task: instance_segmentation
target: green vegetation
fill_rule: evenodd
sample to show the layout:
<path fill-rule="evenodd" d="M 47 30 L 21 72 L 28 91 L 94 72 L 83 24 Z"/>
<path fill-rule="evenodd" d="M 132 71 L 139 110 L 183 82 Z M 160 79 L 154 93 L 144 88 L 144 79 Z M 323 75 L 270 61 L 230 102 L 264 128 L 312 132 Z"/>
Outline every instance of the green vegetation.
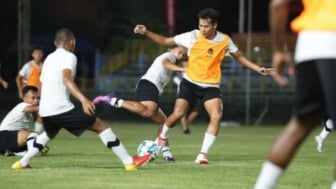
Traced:
<path fill-rule="evenodd" d="M 223 127 L 208 157 L 210 164 L 203 166 L 193 163 L 195 157 L 200 149 L 206 124 L 197 123 L 191 126 L 192 135 L 183 135 L 179 126 L 172 130 L 170 144 L 177 160 L 173 163 L 163 161 L 160 155 L 156 160 L 133 172 L 126 172 L 121 163 L 112 152 L 106 149 L 98 137 L 93 133 L 87 132 L 78 139 L 65 131 L 61 132 L 55 139 L 49 143 L 50 150 L 48 155 L 34 158 L 31 163 L 34 169 L 26 170 L 13 170 L 9 167 L 20 157 L 0 157 L 0 184 L 2 189 L 47 189 L 66 189 L 70 188 L 87 189 L 107 188 L 124 189 L 183 189 L 187 188 L 200 189 L 206 188 L 211 189 L 219 188 L 226 189 L 251 189 L 259 173 L 262 164 L 276 135 L 281 131 L 283 127 L 273 126 L 258 127 L 254 126 L 228 127 Z M 299 150 L 280 183 L 278 189 L 305 189 L 309 188 L 320 189 L 329 188 L 331 184 L 335 153 L 332 149 L 336 146 L 333 134 L 327 139 L 325 152 L 318 154 L 313 137 L 320 129 L 319 127 L 307 140 Z M 145 139 L 154 139 L 156 133 L 154 124 L 148 123 L 128 123 L 114 122 L 110 124 L 131 155 L 135 153 L 138 144 Z"/>

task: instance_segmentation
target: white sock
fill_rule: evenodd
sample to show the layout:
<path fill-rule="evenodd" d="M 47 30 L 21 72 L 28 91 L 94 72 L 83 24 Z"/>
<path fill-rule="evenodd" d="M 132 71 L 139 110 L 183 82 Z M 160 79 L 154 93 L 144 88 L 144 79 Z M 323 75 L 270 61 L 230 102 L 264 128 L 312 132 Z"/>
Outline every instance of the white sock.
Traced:
<path fill-rule="evenodd" d="M 254 189 L 274 189 L 278 183 L 279 180 L 283 174 L 283 169 L 272 163 L 268 161 L 266 161 L 263 165 L 262 169 L 260 173 L 257 181 L 254 187 Z"/>
<path fill-rule="evenodd" d="M 329 134 L 330 132 L 324 127 L 319 135 L 320 139 L 324 140 Z"/>
<path fill-rule="evenodd" d="M 336 181 L 333 181 L 332 186 L 331 184 L 331 189 L 336 189 Z"/>
<path fill-rule="evenodd" d="M 133 163 L 133 159 L 127 152 L 122 143 L 118 140 L 116 136 L 113 132 L 111 128 L 108 128 L 99 134 L 100 139 L 101 139 L 105 146 L 112 149 L 112 150 L 123 163 L 123 164 L 128 165 L 132 164 Z M 113 142 L 117 143 L 115 145 L 117 146 L 109 146 L 109 143 L 113 143 Z"/>
<path fill-rule="evenodd" d="M 168 138 L 168 136 L 170 128 L 168 127 L 167 126 L 165 122 L 162 128 L 162 130 L 160 134 L 160 137 L 166 139 Z"/>
<path fill-rule="evenodd" d="M 46 132 L 43 132 L 43 133 L 37 136 L 35 140 L 33 140 L 32 145 L 30 144 L 28 145 L 27 143 L 28 150 L 26 154 L 21 158 L 20 163 L 23 166 L 27 166 L 29 163 L 30 159 L 39 154 L 39 149 L 40 148 L 34 147 L 34 141 L 38 144 L 44 146 L 45 146 L 50 139 L 47 135 Z"/>
<path fill-rule="evenodd" d="M 216 136 L 206 133 L 205 133 L 203 141 L 202 147 L 200 152 L 207 154 L 209 150 L 213 144 L 216 138 Z"/>
<path fill-rule="evenodd" d="M 41 133 L 43 129 L 43 124 L 38 122 L 35 122 L 34 127 L 34 131 L 38 133 Z"/>
<path fill-rule="evenodd" d="M 168 146 L 164 146 L 162 149 L 163 157 L 173 157 L 172 153 L 171 152 L 169 147 Z"/>

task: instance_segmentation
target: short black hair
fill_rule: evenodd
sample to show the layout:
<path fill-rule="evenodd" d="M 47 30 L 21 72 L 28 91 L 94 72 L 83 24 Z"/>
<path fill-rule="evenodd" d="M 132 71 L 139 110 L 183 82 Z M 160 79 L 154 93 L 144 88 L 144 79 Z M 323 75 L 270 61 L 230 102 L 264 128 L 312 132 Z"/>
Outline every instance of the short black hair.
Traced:
<path fill-rule="evenodd" d="M 25 94 L 29 92 L 29 91 L 38 92 L 38 88 L 34 86 L 26 85 L 28 86 L 24 86 L 22 89 L 22 93 L 24 97 L 25 95 Z"/>
<path fill-rule="evenodd" d="M 33 46 L 30 50 L 30 54 L 32 54 L 35 50 L 39 50 L 43 52 L 43 51 L 42 47 L 38 46 Z"/>
<path fill-rule="evenodd" d="M 62 43 L 75 39 L 75 37 L 73 33 L 70 29 L 66 28 L 62 28 L 58 30 L 55 35 L 55 42 L 58 44 Z"/>
<path fill-rule="evenodd" d="M 201 19 L 210 19 L 212 24 L 217 23 L 218 23 L 219 17 L 220 17 L 220 13 L 216 10 L 211 8 L 208 8 L 201 10 L 198 15 L 198 18 Z"/>

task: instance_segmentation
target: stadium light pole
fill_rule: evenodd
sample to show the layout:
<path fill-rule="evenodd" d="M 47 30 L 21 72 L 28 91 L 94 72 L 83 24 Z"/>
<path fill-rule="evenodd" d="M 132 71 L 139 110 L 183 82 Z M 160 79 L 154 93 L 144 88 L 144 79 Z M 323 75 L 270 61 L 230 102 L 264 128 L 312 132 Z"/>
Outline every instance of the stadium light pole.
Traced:
<path fill-rule="evenodd" d="M 18 67 L 19 69 L 22 65 L 24 61 L 28 60 L 29 56 L 30 33 L 30 8 L 31 8 L 30 4 L 31 4 L 30 0 L 19 0 L 17 4 L 18 24 L 18 29 L 17 27 L 18 33 L 17 47 L 18 61 Z"/>
<path fill-rule="evenodd" d="M 247 57 L 251 58 L 251 54 L 252 38 L 252 15 L 253 10 L 252 6 L 253 4 L 253 0 L 248 0 L 248 9 L 247 36 L 246 51 Z M 250 121 L 250 97 L 251 87 L 250 83 L 251 77 L 250 69 L 246 69 L 246 84 L 245 103 L 245 124 L 248 125 L 249 125 Z"/>

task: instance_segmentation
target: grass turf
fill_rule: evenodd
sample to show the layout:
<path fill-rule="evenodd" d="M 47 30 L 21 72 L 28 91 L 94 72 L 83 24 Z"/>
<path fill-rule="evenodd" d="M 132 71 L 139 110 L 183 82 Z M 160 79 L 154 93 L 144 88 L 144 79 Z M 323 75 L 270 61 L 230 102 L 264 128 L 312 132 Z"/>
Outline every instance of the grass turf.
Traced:
<path fill-rule="evenodd" d="M 252 188 L 273 141 L 282 128 L 278 126 L 262 126 L 222 127 L 220 133 L 208 155 L 209 165 L 198 165 L 193 162 L 201 146 L 206 124 L 196 123 L 191 126 L 191 135 L 184 135 L 179 126 L 170 131 L 170 144 L 177 161 L 173 162 L 165 162 L 160 155 L 156 160 L 133 172 L 125 171 L 121 162 L 112 152 L 103 146 L 99 138 L 93 133 L 87 132 L 78 139 L 63 130 L 57 137 L 48 144 L 50 148 L 48 155 L 34 158 L 31 162 L 33 169 L 25 170 L 14 170 L 10 168 L 11 164 L 19 159 L 19 157 L 8 157 L 0 156 L 0 188 L 5 189 L 43 189 L 65 189 L 69 188 L 94 189 L 99 188 L 138 189 L 175 189 L 184 188 L 202 189 L 206 188 L 243 189 L 248 189 Z M 326 150 L 322 153 L 316 152 L 316 146 L 313 136 L 319 132 L 321 128 L 317 128 L 308 138 L 297 153 L 289 168 L 280 182 L 278 189 L 304 189 L 311 188 L 318 189 L 330 188 L 335 153 L 333 149 L 336 145 L 332 133 L 326 141 Z M 155 139 L 156 127 L 150 123 L 131 123 L 111 122 L 111 126 L 130 154 L 135 154 L 137 146 L 143 139 Z"/>

